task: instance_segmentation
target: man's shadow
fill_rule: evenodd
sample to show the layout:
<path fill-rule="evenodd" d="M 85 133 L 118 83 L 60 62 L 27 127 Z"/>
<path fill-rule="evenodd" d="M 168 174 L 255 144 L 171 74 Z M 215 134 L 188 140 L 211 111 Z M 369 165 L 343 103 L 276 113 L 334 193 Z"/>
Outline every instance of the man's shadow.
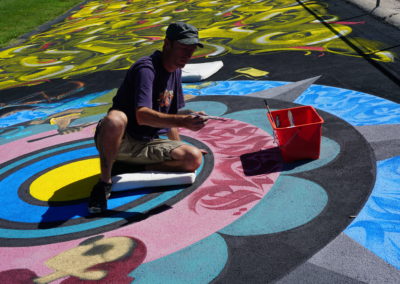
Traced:
<path fill-rule="evenodd" d="M 144 212 L 128 212 L 121 210 L 108 210 L 102 214 L 89 215 L 87 207 L 88 197 L 91 189 L 98 180 L 98 174 L 72 183 L 54 192 L 47 203 L 48 207 L 47 211 L 42 215 L 42 219 L 38 225 L 38 228 L 43 229 L 55 228 L 64 225 L 81 223 L 80 218 L 84 218 L 88 220 L 107 217 L 125 219 L 126 223 L 138 222 L 146 219 L 153 215 L 161 213 L 172 208 L 172 207 L 166 204 L 161 205 Z M 277 147 L 241 155 L 240 158 L 245 176 L 253 176 L 291 170 L 310 161 L 306 160 L 290 163 L 283 163 L 279 148 Z M 117 192 L 112 193 L 110 199 L 139 195 L 155 195 L 160 193 L 189 187 L 191 185 L 178 185 L 176 186 L 163 186 L 142 188 Z M 119 162 L 114 164 L 112 175 L 142 171 L 144 167 L 125 163 Z M 83 189 L 87 190 L 86 194 L 81 190 Z"/>
<path fill-rule="evenodd" d="M 106 217 L 119 218 L 125 219 L 127 223 L 138 222 L 148 218 L 153 215 L 161 213 L 173 207 L 163 204 L 144 212 L 130 212 L 115 210 L 107 210 L 105 213 L 90 215 L 87 208 L 88 204 L 88 197 L 92 188 L 99 179 L 98 174 L 67 185 L 54 192 L 47 202 L 48 208 L 46 212 L 42 215 L 42 219 L 38 225 L 38 229 L 46 229 L 55 228 L 64 225 L 80 223 L 79 218 L 85 218 L 86 220 Z M 156 195 L 165 192 L 184 188 L 191 185 L 177 185 L 173 186 L 162 186 L 141 188 L 116 192 L 113 192 L 110 199 L 119 198 L 130 196 Z M 112 175 L 135 172 L 143 170 L 142 166 L 138 166 L 118 162 L 113 168 Z"/>

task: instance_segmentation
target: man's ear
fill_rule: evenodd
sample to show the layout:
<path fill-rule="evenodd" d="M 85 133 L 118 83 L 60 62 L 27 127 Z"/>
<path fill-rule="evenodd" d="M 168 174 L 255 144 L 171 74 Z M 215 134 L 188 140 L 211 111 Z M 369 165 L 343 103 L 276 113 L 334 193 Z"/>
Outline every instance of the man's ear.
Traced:
<path fill-rule="evenodd" d="M 171 49 L 173 45 L 173 41 L 167 38 L 165 38 L 164 41 L 164 48 Z"/>

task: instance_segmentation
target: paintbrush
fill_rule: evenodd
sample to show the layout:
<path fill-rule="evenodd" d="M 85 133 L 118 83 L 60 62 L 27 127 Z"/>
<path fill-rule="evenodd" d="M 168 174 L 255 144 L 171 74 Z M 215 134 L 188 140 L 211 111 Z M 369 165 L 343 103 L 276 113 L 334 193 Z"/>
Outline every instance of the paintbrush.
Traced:
<path fill-rule="evenodd" d="M 197 116 L 201 117 L 205 119 L 210 119 L 217 120 L 226 121 L 226 119 L 224 118 L 218 117 L 216 116 L 204 115 L 197 113 L 190 113 L 190 115 Z"/>

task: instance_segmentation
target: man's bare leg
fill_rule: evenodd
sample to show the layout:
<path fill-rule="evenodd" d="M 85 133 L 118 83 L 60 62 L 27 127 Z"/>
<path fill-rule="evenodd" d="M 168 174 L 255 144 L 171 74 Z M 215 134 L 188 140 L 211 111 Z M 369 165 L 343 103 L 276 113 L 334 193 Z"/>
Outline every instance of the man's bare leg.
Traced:
<path fill-rule="evenodd" d="M 97 142 L 100 158 L 101 175 L 100 178 L 103 182 L 111 183 L 111 172 L 113 164 L 117 156 L 118 152 L 125 130 L 127 123 L 127 117 L 123 112 L 115 110 L 111 110 L 108 114 L 102 121 L 101 123 L 100 131 Z"/>
<path fill-rule="evenodd" d="M 185 172 L 192 172 L 196 170 L 200 166 L 202 162 L 202 154 L 201 150 L 193 146 L 189 145 L 183 145 L 178 147 L 171 152 L 171 156 L 173 160 L 167 161 L 160 163 L 146 165 L 146 170 L 166 171 Z"/>
<path fill-rule="evenodd" d="M 100 154 L 100 161 L 101 171 L 100 180 L 93 188 L 89 200 L 88 209 L 91 214 L 101 213 L 107 209 L 107 199 L 111 193 L 111 173 L 112 167 L 117 155 L 125 130 L 127 123 L 127 117 L 123 112 L 114 110 L 108 113 L 106 117 L 102 120 L 98 130 L 96 143 Z"/>

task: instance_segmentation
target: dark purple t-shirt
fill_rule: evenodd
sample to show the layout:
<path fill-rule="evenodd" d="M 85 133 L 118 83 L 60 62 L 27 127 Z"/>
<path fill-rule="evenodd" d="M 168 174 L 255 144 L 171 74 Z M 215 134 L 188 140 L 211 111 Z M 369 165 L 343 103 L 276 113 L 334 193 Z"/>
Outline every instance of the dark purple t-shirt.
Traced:
<path fill-rule="evenodd" d="M 160 112 L 172 114 L 176 114 L 178 110 L 185 105 L 183 95 L 181 81 L 181 70 L 179 69 L 173 72 L 169 72 L 165 70 L 162 64 L 161 55 L 161 51 L 156 51 L 150 56 L 143 57 L 130 67 L 122 84 L 113 100 L 113 104 L 111 108 L 123 111 L 128 117 L 127 133 L 134 138 L 139 140 L 148 141 L 158 137 L 158 134 L 167 131 L 164 129 L 155 128 L 148 126 L 141 126 L 137 124 L 136 115 L 136 111 L 137 107 L 147 107 Z"/>

